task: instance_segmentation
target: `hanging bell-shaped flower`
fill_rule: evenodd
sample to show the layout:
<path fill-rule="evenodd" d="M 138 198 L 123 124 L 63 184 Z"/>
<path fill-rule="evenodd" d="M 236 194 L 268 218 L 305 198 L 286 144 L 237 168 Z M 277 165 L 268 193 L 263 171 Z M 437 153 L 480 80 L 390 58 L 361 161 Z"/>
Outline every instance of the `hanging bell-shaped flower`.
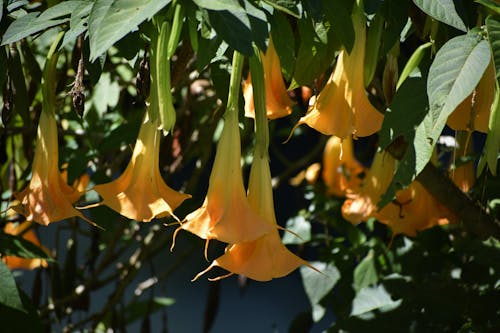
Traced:
<path fill-rule="evenodd" d="M 335 69 L 322 90 L 316 98 L 311 98 L 308 113 L 300 119 L 298 124 L 305 124 L 326 135 L 334 135 L 343 139 L 353 134 L 357 137 L 368 136 L 378 131 L 381 127 L 383 115 L 374 108 L 369 101 L 364 88 L 364 66 L 366 33 L 365 20 L 363 10 L 356 4 L 353 9 L 352 18 L 355 34 L 355 42 L 350 54 L 344 49 L 339 53 Z"/>
<path fill-rule="evenodd" d="M 354 156 L 352 139 L 350 136 L 343 140 L 337 137 L 333 136 L 327 141 L 323 155 L 323 169 L 322 173 L 323 179 L 327 187 L 327 193 L 339 197 L 344 197 L 347 193 L 357 192 L 362 180 L 361 176 L 366 169 L 358 162 Z"/>
<path fill-rule="evenodd" d="M 271 38 L 270 38 L 268 47 L 265 54 L 261 53 L 262 65 L 263 65 L 266 94 L 266 103 L 267 117 L 270 119 L 274 119 L 284 117 L 290 114 L 292 111 L 293 102 L 289 96 L 286 89 L 282 74 L 280 61 Z M 255 117 L 255 113 L 251 75 L 249 74 L 243 86 L 243 94 L 245 102 L 245 116 L 253 118 Z"/>
<path fill-rule="evenodd" d="M 104 204 L 124 216 L 137 221 L 150 222 L 154 217 L 175 216 L 173 212 L 185 199 L 190 198 L 190 195 L 178 192 L 166 185 L 161 175 L 159 167 L 159 153 L 161 133 L 158 129 L 158 124 L 149 119 L 148 113 L 146 113 L 139 132 L 131 159 L 127 167 L 121 176 L 109 183 L 97 185 L 93 188 L 104 200 L 97 205 Z"/>

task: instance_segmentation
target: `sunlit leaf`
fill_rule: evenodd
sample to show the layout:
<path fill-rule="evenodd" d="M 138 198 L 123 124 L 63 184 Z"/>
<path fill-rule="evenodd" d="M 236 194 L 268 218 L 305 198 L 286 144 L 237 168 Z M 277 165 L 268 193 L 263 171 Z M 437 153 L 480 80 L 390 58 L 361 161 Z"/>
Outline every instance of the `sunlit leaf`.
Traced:
<path fill-rule="evenodd" d="M 366 287 L 360 290 L 357 294 L 353 301 L 352 305 L 351 316 L 358 316 L 371 311 L 378 309 L 396 308 L 401 304 L 402 300 L 398 300 L 396 301 L 392 300 L 391 296 L 382 285 L 374 287 Z"/>
<path fill-rule="evenodd" d="M 423 11 L 430 16 L 437 20 L 463 31 L 466 31 L 467 29 L 464 23 L 456 11 L 455 6 L 453 0 L 413 0 L 414 3 Z"/>

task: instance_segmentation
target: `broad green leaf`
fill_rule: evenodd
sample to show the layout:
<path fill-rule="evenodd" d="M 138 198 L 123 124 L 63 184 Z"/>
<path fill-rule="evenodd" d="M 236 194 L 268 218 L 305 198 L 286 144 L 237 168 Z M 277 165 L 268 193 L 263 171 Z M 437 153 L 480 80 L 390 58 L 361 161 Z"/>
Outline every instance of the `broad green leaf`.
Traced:
<path fill-rule="evenodd" d="M 351 8 L 349 8 L 345 1 L 337 1 L 323 0 L 323 7 L 326 15 L 330 23 L 337 38 L 342 44 L 349 54 L 354 44 L 355 34 L 353 24 L 351 18 Z"/>
<path fill-rule="evenodd" d="M 325 30 L 326 34 L 321 38 L 317 34 L 310 18 L 306 18 L 299 21 L 300 44 L 294 73 L 292 82 L 289 88 L 290 89 L 303 85 L 309 85 L 326 70 L 333 61 L 335 52 L 338 47 L 337 42 L 331 29 Z M 327 44 L 321 39 L 327 38 Z"/>
<path fill-rule="evenodd" d="M 232 48 L 247 56 L 253 54 L 252 43 L 253 39 L 250 21 L 244 9 L 240 7 L 238 10 L 230 11 L 209 11 L 210 24 L 220 37 Z"/>
<path fill-rule="evenodd" d="M 267 19 L 265 12 L 258 8 L 254 6 L 249 2 L 245 2 L 245 8 L 251 27 L 253 40 L 258 47 L 262 50 L 267 50 L 267 43 L 269 35 L 269 31 Z"/>
<path fill-rule="evenodd" d="M 6 6 L 7 12 L 12 12 L 17 9 L 25 5 L 29 4 L 29 1 L 27 0 L 8 0 Z"/>
<path fill-rule="evenodd" d="M 401 33 L 405 26 L 408 20 L 409 4 L 409 0 L 385 0 L 380 9 L 380 13 L 385 17 L 385 27 L 382 36 L 382 43 L 379 55 L 384 55 L 389 51 L 400 38 Z M 370 52 L 368 48 L 366 52 Z"/>
<path fill-rule="evenodd" d="M 75 10 L 81 6 L 89 3 L 89 1 L 79 0 L 73 0 L 61 2 L 56 5 L 49 8 L 40 14 L 38 20 L 50 20 L 59 18 L 67 16 L 72 14 Z"/>
<path fill-rule="evenodd" d="M 500 14 L 500 5 L 496 2 L 493 0 L 475 0 L 476 3 L 479 3 L 494 11 L 496 14 Z"/>
<path fill-rule="evenodd" d="M 70 28 L 66 33 L 62 42 L 60 48 L 62 48 L 70 42 L 74 41 L 81 34 L 87 31 L 88 22 L 88 18 L 93 5 L 92 2 L 83 1 L 80 6 L 79 6 L 71 13 L 70 24 Z"/>
<path fill-rule="evenodd" d="M 456 10 L 454 5 L 453 0 L 413 0 L 414 3 L 424 12 L 435 19 L 458 29 L 465 32 L 467 29 L 464 23 L 458 14 Z"/>
<path fill-rule="evenodd" d="M 267 3 L 276 9 L 292 16 L 299 18 L 301 17 L 301 11 L 298 6 L 297 2 L 294 0 L 264 0 L 265 3 Z"/>
<path fill-rule="evenodd" d="M 490 46 L 492 51 L 493 59 L 495 65 L 496 75 L 498 81 L 500 78 L 500 21 L 489 16 L 486 20 L 486 26 L 488 34 L 488 38 Z"/>
<path fill-rule="evenodd" d="M 96 0 L 91 10 L 88 24 L 90 44 L 90 60 L 93 61 L 108 50 L 114 43 L 121 39 L 130 32 L 136 30 L 142 22 L 151 18 L 160 10 L 170 3 L 171 0 Z"/>
<path fill-rule="evenodd" d="M 117 81 L 112 81 L 109 73 L 103 73 L 100 78 L 95 87 L 92 99 L 93 104 L 101 117 L 107 111 L 108 107 L 112 108 L 116 106 L 119 100 L 120 92 L 120 86 Z"/>
<path fill-rule="evenodd" d="M 290 80 L 293 74 L 293 70 L 295 65 L 295 38 L 290 24 L 285 15 L 278 11 L 275 11 L 271 18 L 271 33 L 276 51 L 279 57 L 283 73 L 286 80 Z"/>
<path fill-rule="evenodd" d="M 242 9 L 242 8 L 239 3 L 238 0 L 193 0 L 194 3 L 200 7 L 203 8 L 210 10 L 219 11 L 238 11 Z"/>
<path fill-rule="evenodd" d="M 391 296 L 382 285 L 374 287 L 368 287 L 364 288 L 357 293 L 353 301 L 352 305 L 351 316 L 358 316 L 371 311 L 378 309 L 397 308 L 402 302 L 402 300 L 392 301 Z"/>
<path fill-rule="evenodd" d="M 0 23 L 2 20 L 3 15 L 3 11 L 4 5 L 3 0 L 0 0 Z"/>
<path fill-rule="evenodd" d="M 369 286 L 374 285 L 378 282 L 378 276 L 377 271 L 375 265 L 375 257 L 374 250 L 370 249 L 368 253 L 361 261 L 356 267 L 354 271 L 354 288 L 357 292 L 364 288 Z"/>
<path fill-rule="evenodd" d="M 10 44 L 26 37 L 37 33 L 54 26 L 67 22 L 70 18 L 54 19 L 50 19 L 46 20 L 42 19 L 38 19 L 39 12 L 32 12 L 19 18 L 10 24 L 2 39 L 2 45 Z"/>
<path fill-rule="evenodd" d="M 477 85 L 491 59 L 491 53 L 487 41 L 482 39 L 480 35 L 473 33 L 456 37 L 450 40 L 438 51 L 429 71 L 429 75 L 427 85 L 427 89 L 429 100 L 430 111 L 433 121 L 430 140 L 435 144 L 445 124 L 448 117 L 463 100 L 470 94 Z"/>
<path fill-rule="evenodd" d="M 0 252 L 2 255 L 13 256 L 30 259 L 38 258 L 42 258 L 48 260 L 52 260 L 44 251 L 37 246 L 31 242 L 19 236 L 16 236 L 0 232 Z"/>
<path fill-rule="evenodd" d="M 29 296 L 25 294 L 22 290 L 18 290 L 23 307 L 21 310 L 6 306 L 0 304 L 0 320 L 2 323 L 2 332 L 19 332 L 40 333 L 44 332 L 39 315 Z"/>
<path fill-rule="evenodd" d="M 0 304 L 20 311 L 25 312 L 17 287 L 16 283 L 8 267 L 0 259 L 0 286 L 1 284 L 0 293 Z"/>
<path fill-rule="evenodd" d="M 292 232 L 285 231 L 282 240 L 284 244 L 302 244 L 309 241 L 311 238 L 311 226 L 310 222 L 306 220 L 303 216 L 300 215 L 289 219 L 286 224 L 286 229 Z M 294 234 L 290 233 L 293 232 Z"/>
<path fill-rule="evenodd" d="M 320 304 L 320 302 L 333 288 L 340 278 L 340 273 L 334 265 L 321 262 L 311 262 L 310 264 L 322 272 L 322 275 L 308 267 L 304 266 L 300 268 L 303 284 L 306 294 L 311 304 L 313 312 L 313 319 L 316 323 L 324 316 L 325 310 Z"/>
<path fill-rule="evenodd" d="M 429 127 L 430 117 L 428 111 L 428 107 L 426 95 L 426 83 L 424 78 L 418 77 L 411 77 L 406 79 L 397 91 L 392 103 L 385 113 L 384 120 L 380 134 L 380 146 L 383 150 L 396 140 L 396 149 L 403 152 L 402 158 L 396 166 L 396 170 L 392 181 L 388 189 L 377 206 L 382 207 L 389 203 L 395 197 L 396 191 L 409 185 L 423 168 L 427 162 L 427 158 L 431 155 L 433 146 L 426 139 L 426 133 L 425 129 Z M 417 164 L 417 157 L 419 157 L 419 161 Z"/>

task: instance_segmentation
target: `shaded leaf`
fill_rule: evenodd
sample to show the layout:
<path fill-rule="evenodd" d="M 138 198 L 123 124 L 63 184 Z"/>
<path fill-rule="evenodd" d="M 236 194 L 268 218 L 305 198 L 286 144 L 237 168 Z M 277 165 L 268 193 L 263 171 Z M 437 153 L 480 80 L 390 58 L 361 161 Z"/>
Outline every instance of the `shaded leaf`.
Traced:
<path fill-rule="evenodd" d="M 127 306 L 124 311 L 124 316 L 127 320 L 127 323 L 131 323 L 146 316 L 146 315 L 151 314 L 163 307 L 171 306 L 175 303 L 175 299 L 164 297 L 156 297 L 149 301 L 140 301 L 132 303 Z"/>
<path fill-rule="evenodd" d="M 217 33 L 229 46 L 243 54 L 248 56 L 253 53 L 252 42 L 253 38 L 251 28 L 250 21 L 244 9 L 240 7 L 240 9 L 232 11 L 209 11 L 210 24 Z"/>
<path fill-rule="evenodd" d="M 242 8 L 237 0 L 193 0 L 194 3 L 200 7 L 203 8 L 216 11 L 238 11 Z"/>
<path fill-rule="evenodd" d="M 2 286 L 0 289 L 0 304 L 10 308 L 25 312 L 24 306 L 23 306 L 16 283 L 12 274 L 7 266 L 0 260 L 0 285 Z"/>
<path fill-rule="evenodd" d="M 476 3 L 479 3 L 494 11 L 495 13 L 500 14 L 500 5 L 496 2 L 493 0 L 475 0 Z"/>
<path fill-rule="evenodd" d="M 295 37 L 289 22 L 284 14 L 276 10 L 271 18 L 271 33 L 276 51 L 279 57 L 283 73 L 286 80 L 290 80 L 293 74 L 293 70 L 295 65 Z"/>
<path fill-rule="evenodd" d="M 489 42 L 492 52 L 493 60 L 495 65 L 496 75 L 497 81 L 500 77 L 500 21 L 489 16 L 486 20 L 486 26 L 488 34 L 488 38 Z"/>
<path fill-rule="evenodd" d="M 468 31 L 464 23 L 458 14 L 456 10 L 454 5 L 453 0 L 413 0 L 414 3 L 424 12 L 435 19 L 463 31 Z"/>
<path fill-rule="evenodd" d="M 2 39 L 2 45 L 9 44 L 18 41 L 23 38 L 42 31 L 48 28 L 67 22 L 70 18 L 56 19 L 47 19 L 49 20 L 38 19 L 38 12 L 33 12 L 19 18 L 10 25 L 4 35 Z"/>
<path fill-rule="evenodd" d="M 170 0 L 137 0 L 133 1 L 127 0 L 96 0 L 91 10 L 89 18 L 90 59 L 90 61 L 94 61 L 101 55 L 107 51 L 114 43 L 121 39 L 130 32 L 136 30 L 142 22 L 153 17 L 156 13 L 170 3 Z"/>
<path fill-rule="evenodd" d="M 342 44 L 349 54 L 350 53 L 354 44 L 355 34 L 353 24 L 351 18 L 351 9 L 345 1 L 337 1 L 323 0 L 323 7 L 328 20 L 332 26 L 334 33 L 336 37 Z"/>
<path fill-rule="evenodd" d="M 53 259 L 39 247 L 33 243 L 19 236 L 10 235 L 0 231 L 0 254 L 7 256 L 14 256 L 29 259 L 41 258 L 49 261 Z"/>

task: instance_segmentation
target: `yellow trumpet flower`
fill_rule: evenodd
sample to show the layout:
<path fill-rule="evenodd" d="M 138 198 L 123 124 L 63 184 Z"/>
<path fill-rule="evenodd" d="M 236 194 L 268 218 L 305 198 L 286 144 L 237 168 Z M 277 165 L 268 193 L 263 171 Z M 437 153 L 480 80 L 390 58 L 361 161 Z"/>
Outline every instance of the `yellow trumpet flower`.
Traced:
<path fill-rule="evenodd" d="M 237 243 L 254 240 L 272 230 L 271 226 L 252 209 L 246 198 L 240 163 L 241 153 L 237 109 L 225 112 L 225 124 L 217 147 L 217 151 L 209 182 L 208 193 L 201 207 L 186 216 L 185 220 L 174 234 L 174 241 L 178 232 L 182 229 L 186 230 L 206 240 L 216 239 L 228 243 Z"/>
<path fill-rule="evenodd" d="M 19 193 L 15 193 L 14 195 L 18 202 L 10 207 L 17 212 L 25 216 L 28 221 L 34 221 L 43 225 L 76 216 L 81 218 L 94 225 L 94 223 L 85 218 L 82 213 L 74 208 L 73 205 L 83 193 L 75 188 L 66 183 L 66 177 L 59 171 L 58 160 L 58 138 L 56 121 L 53 113 L 46 109 L 42 109 L 39 121 L 34 159 L 32 167 L 32 177 L 27 187 Z"/>
<path fill-rule="evenodd" d="M 216 280 L 221 279 L 233 274 L 240 274 L 257 281 L 268 281 L 274 278 L 283 277 L 302 265 L 307 265 L 312 268 L 308 263 L 288 250 L 281 241 L 275 216 L 269 164 L 267 156 L 262 157 L 254 155 L 254 159 L 251 170 L 249 183 L 248 198 L 250 205 L 266 222 L 270 227 L 271 231 L 253 241 L 237 243 L 229 245 L 226 249 L 225 254 L 213 261 L 210 266 L 195 277 L 193 281 L 209 271 L 215 266 L 220 266 L 231 273 L 221 276 L 210 280 Z"/>
<path fill-rule="evenodd" d="M 457 107 L 447 119 L 447 125 L 455 130 L 479 131 L 480 132 L 487 133 L 488 129 L 490 110 L 493 103 L 495 88 L 495 69 L 492 61 L 491 60 L 476 88 L 474 92 L 463 101 Z"/>
<path fill-rule="evenodd" d="M 166 185 L 160 173 L 159 164 L 159 153 L 161 133 L 158 129 L 158 124 L 150 120 L 146 111 L 138 136 L 131 159 L 127 167 L 120 177 L 108 183 L 97 185 L 93 188 L 104 200 L 97 205 L 104 204 L 124 216 L 137 221 L 148 222 L 156 217 L 171 216 L 176 218 L 173 212 L 185 199 L 190 198 L 190 195 L 178 192 Z"/>
<path fill-rule="evenodd" d="M 13 223 L 7 223 L 4 228 L 4 233 L 12 235 L 17 235 L 22 234 L 23 238 L 40 247 L 47 253 L 49 252 L 48 249 L 44 248 L 41 244 L 33 229 L 26 231 L 24 231 L 31 226 L 32 222 L 28 221 L 19 224 Z M 16 269 L 27 269 L 32 270 L 39 267 L 47 267 L 47 262 L 45 259 L 35 258 L 31 259 L 12 256 L 3 256 L 2 260 L 11 270 Z"/>
<path fill-rule="evenodd" d="M 317 97 L 311 98 L 308 113 L 299 120 L 298 125 L 305 124 L 326 135 L 334 135 L 343 139 L 353 134 L 357 137 L 368 136 L 378 131 L 381 127 L 383 115 L 374 108 L 369 101 L 364 88 L 364 72 L 363 67 L 365 55 L 365 49 L 366 31 L 364 14 L 361 8 L 355 5 L 353 9 L 352 17 L 355 34 L 355 42 L 350 54 L 344 49 L 340 51 L 335 69 L 322 90 Z"/>
<path fill-rule="evenodd" d="M 282 74 L 280 61 L 275 49 L 271 37 L 265 55 L 261 51 L 261 56 L 263 68 L 266 91 L 266 103 L 267 117 L 270 119 L 274 119 L 284 117 L 290 114 L 292 111 L 293 102 L 289 96 L 286 89 Z M 243 94 L 245 102 L 245 117 L 255 118 L 255 114 L 252 83 L 250 74 L 249 74 L 243 86 Z"/>
<path fill-rule="evenodd" d="M 354 224 L 365 221 L 376 212 L 378 203 L 390 184 L 394 175 L 395 160 L 390 154 L 384 151 L 375 155 L 372 165 L 368 171 L 357 193 L 348 194 L 348 198 L 344 203 L 342 207 L 342 214 L 344 218 Z"/>
<path fill-rule="evenodd" d="M 355 159 L 353 151 L 353 144 L 352 139 L 350 136 L 343 140 L 333 135 L 327 142 L 323 154 L 323 169 L 322 176 L 324 181 L 327 186 L 327 193 L 339 197 L 344 197 L 347 193 L 356 192 L 360 185 L 362 180 L 360 176 L 366 169 Z"/>
<path fill-rule="evenodd" d="M 391 229 L 394 235 L 403 234 L 410 236 L 415 236 L 417 232 L 434 226 L 447 224 L 456 221 L 449 211 L 443 206 L 418 182 L 414 181 L 408 188 L 397 192 L 395 200 L 373 215 L 381 222 L 388 225 Z"/>

